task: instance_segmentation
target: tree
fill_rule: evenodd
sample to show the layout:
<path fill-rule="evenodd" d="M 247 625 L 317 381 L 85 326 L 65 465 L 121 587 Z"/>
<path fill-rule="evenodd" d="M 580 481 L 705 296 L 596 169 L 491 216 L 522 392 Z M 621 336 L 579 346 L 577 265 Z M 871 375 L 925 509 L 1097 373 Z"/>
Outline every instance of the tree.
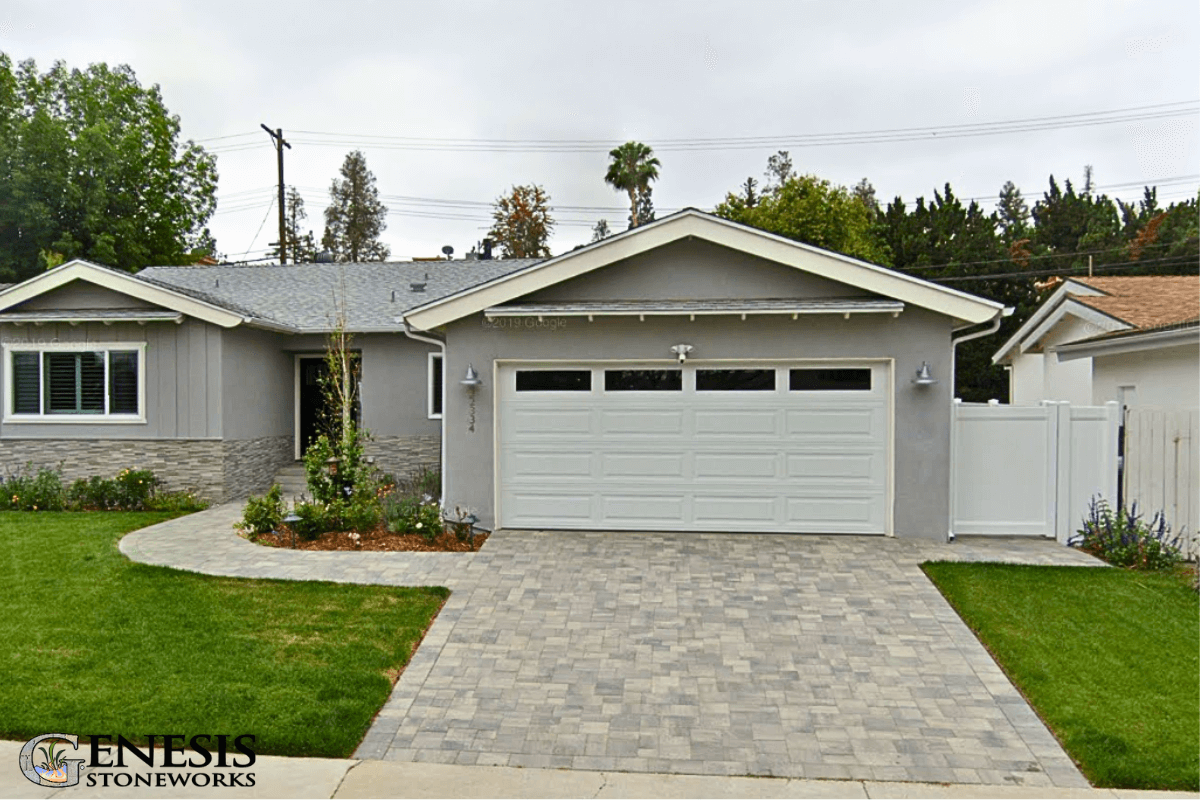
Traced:
<path fill-rule="evenodd" d="M 752 177 L 748 177 L 742 186 L 742 200 L 746 207 L 753 207 L 758 204 L 759 196 L 756 190 L 759 181 Z"/>
<path fill-rule="evenodd" d="M 601 219 L 593 226 L 591 243 L 595 243 L 607 238 L 611 235 L 609 227 L 606 219 Z"/>
<path fill-rule="evenodd" d="M 348 154 L 340 170 L 341 177 L 333 180 L 330 190 L 331 204 L 325 211 L 325 230 L 322 240 L 323 247 L 332 252 L 337 260 L 355 263 L 386 260 L 391 250 L 378 239 L 386 227 L 386 208 L 379 199 L 375 176 L 368 168 L 364 154 L 357 150 Z"/>
<path fill-rule="evenodd" d="M 629 227 L 632 228 L 638 225 L 649 223 L 655 220 L 655 214 L 652 197 L 652 187 L 646 186 L 644 190 L 640 191 L 638 197 L 637 218 L 636 225 L 632 218 L 629 219 Z"/>
<path fill-rule="evenodd" d="M 768 181 L 767 185 L 768 189 L 779 187 L 796 176 L 791 157 L 789 151 L 781 150 L 768 158 L 767 168 L 764 174 Z"/>
<path fill-rule="evenodd" d="M 286 250 L 293 263 L 303 263 L 315 261 L 316 249 L 315 239 L 311 231 L 301 232 L 301 224 L 307 217 L 303 199 L 296 187 L 288 186 L 286 196 L 285 230 Z M 279 258 L 279 250 L 278 246 L 270 255 L 274 258 Z"/>
<path fill-rule="evenodd" d="M 1012 181 L 1007 181 L 1003 186 L 1000 193 L 996 215 L 996 221 L 1004 241 L 1010 245 L 1021 239 L 1028 237 L 1030 214 L 1028 207 L 1020 191 Z"/>
<path fill-rule="evenodd" d="M 661 165 L 650 147 L 640 142 L 630 141 L 613 149 L 609 154 L 611 160 L 604 181 L 618 191 L 627 192 L 630 203 L 630 228 L 634 228 L 646 221 L 642 217 L 644 206 L 643 195 L 649 196 L 651 182 L 658 178 L 658 170 Z"/>
<path fill-rule="evenodd" d="M 888 263 L 887 252 L 874 235 L 870 217 L 864 204 L 846 189 L 814 176 L 790 176 L 782 184 L 765 190 L 753 206 L 747 204 L 745 197 L 731 192 L 715 210 L 717 215 L 808 244 L 877 263 Z"/>
<path fill-rule="evenodd" d="M 532 184 L 524 186 L 513 186 L 510 194 L 497 198 L 493 208 L 494 224 L 489 234 L 503 251 L 503 258 L 542 258 L 550 256 L 548 240 L 555 224 L 549 210 L 549 197 L 541 186 Z"/>
<path fill-rule="evenodd" d="M 188 264 L 216 247 L 205 226 L 215 209 L 216 159 L 191 141 L 180 142 L 180 120 L 167 110 L 158 86 L 142 87 L 131 67 L 94 64 L 81 71 L 57 62 L 43 74 L 31 59 L 15 67 L 7 54 L 0 55 L 0 279 L 12 281 L 28 278 L 58 259 L 84 258 L 131 272 L 152 265 Z"/>
<path fill-rule="evenodd" d="M 869 218 L 873 221 L 877 219 L 881 213 L 881 209 L 878 201 L 876 197 L 876 191 L 873 185 L 865 176 L 853 187 L 852 192 L 854 196 L 864 207 L 867 210 Z"/>

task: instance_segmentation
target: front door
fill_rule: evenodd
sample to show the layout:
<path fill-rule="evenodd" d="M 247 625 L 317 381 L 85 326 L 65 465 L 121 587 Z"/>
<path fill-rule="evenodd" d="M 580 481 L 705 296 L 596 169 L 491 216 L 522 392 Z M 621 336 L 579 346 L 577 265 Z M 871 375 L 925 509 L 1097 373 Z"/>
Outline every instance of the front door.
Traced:
<path fill-rule="evenodd" d="M 312 443 L 337 417 L 337 410 L 328 405 L 325 394 L 324 385 L 330 370 L 324 356 L 312 356 L 298 358 L 299 391 L 298 396 L 298 427 L 299 455 L 301 459 Z M 352 415 L 356 424 L 360 424 L 361 419 L 358 388 L 356 379 L 355 398 Z M 357 362 L 354 369 L 356 378 L 361 377 Z"/>

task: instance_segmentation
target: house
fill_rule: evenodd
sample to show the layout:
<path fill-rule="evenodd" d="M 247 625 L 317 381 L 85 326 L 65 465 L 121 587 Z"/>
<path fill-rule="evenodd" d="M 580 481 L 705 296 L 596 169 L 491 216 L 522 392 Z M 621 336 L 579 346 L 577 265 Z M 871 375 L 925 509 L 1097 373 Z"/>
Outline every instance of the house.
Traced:
<path fill-rule="evenodd" d="M 1029 404 L 1054 399 L 1080 405 L 1098 405 L 1115 400 L 1123 406 L 1138 405 L 1196 407 L 1200 399 L 1200 276 L 1075 277 L 1065 280 L 992 358 L 1010 369 L 1010 403 Z"/>
<path fill-rule="evenodd" d="M 370 452 L 382 469 L 399 474 L 417 463 L 442 463 L 445 504 L 473 509 L 485 528 L 855 533 L 944 539 L 948 531 L 951 394 L 955 341 L 996 330 L 1005 308 L 996 303 L 689 209 L 555 258 L 339 265 L 155 267 L 134 276 L 74 261 L 0 293 L 4 362 L 0 455 L 5 463 L 63 461 L 79 475 L 135 463 L 222 500 L 264 489 L 280 465 L 296 458 L 309 436 L 324 337 L 342 317 L 361 357 L 361 419 L 373 436 Z"/>

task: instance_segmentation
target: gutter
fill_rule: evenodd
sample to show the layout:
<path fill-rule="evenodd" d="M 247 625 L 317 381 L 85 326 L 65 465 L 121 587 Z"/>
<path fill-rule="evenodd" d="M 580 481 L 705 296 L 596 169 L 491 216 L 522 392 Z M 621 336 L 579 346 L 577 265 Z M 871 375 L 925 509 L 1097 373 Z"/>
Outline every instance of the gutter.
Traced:
<path fill-rule="evenodd" d="M 1200 329 L 1194 323 L 1190 325 L 1146 331 L 1126 332 L 1100 339 L 1084 340 L 1061 345 L 1057 349 L 1057 360 L 1062 362 L 1110 354 L 1114 355 L 1147 350 L 1166 346 L 1190 344 L 1200 338 Z"/>
<path fill-rule="evenodd" d="M 448 495 L 446 480 L 447 474 L 447 467 L 446 450 L 447 446 L 446 427 L 447 411 L 445 401 L 445 388 L 447 377 L 446 344 L 444 339 L 437 338 L 427 331 L 418 332 L 401 316 L 396 320 L 398 324 L 402 324 L 404 333 L 411 339 L 439 347 L 441 351 L 443 377 L 442 384 L 442 412 L 440 421 L 440 472 L 441 494 L 439 501 L 441 513 L 445 515 L 447 508 L 445 499 Z"/>

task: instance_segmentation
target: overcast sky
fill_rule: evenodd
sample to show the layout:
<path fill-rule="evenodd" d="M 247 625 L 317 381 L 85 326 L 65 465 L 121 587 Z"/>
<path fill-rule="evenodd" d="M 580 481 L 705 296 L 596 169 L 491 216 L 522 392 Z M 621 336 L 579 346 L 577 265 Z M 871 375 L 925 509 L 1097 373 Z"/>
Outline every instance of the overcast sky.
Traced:
<path fill-rule="evenodd" d="M 1081 182 L 1084 164 L 1093 165 L 1097 186 L 1120 197 L 1137 198 L 1142 183 L 1159 183 L 1163 202 L 1193 196 L 1200 181 L 1195 103 L 1200 97 L 1200 4 L 1194 0 L 1127 2 L 845 2 L 473 2 L 134 3 L 6 2 L 0 12 L 0 48 L 15 59 L 132 65 L 143 84 L 160 84 L 167 106 L 181 117 L 183 133 L 219 153 L 219 207 L 211 223 L 220 250 L 232 258 L 261 256 L 278 229 L 271 203 L 276 175 L 275 154 L 259 124 L 282 128 L 294 146 L 286 155 L 287 182 L 301 188 L 318 239 L 330 182 L 349 149 L 362 148 L 390 213 L 384 238 L 396 259 L 437 255 L 447 243 L 460 255 L 487 232 L 490 203 L 514 184 L 540 183 L 559 207 L 552 248 L 556 254 L 590 238 L 590 225 L 603 216 L 616 231 L 626 227 L 625 198 L 603 183 L 608 147 L 632 138 L 651 144 L 663 164 L 653 195 L 660 213 L 689 205 L 710 210 L 749 176 L 761 177 L 768 154 L 789 148 L 797 168 L 848 186 L 867 176 L 882 199 L 926 197 L 949 181 L 960 196 L 992 201 L 1004 181 L 1014 180 L 1032 204 L 1051 174 Z M 956 126 L 1113 111 L 1193 100 L 1187 115 L 971 137 L 950 137 Z M 798 136 L 933 127 L 940 133 L 903 141 L 811 145 Z M 697 151 L 670 140 L 716 139 Z"/>

